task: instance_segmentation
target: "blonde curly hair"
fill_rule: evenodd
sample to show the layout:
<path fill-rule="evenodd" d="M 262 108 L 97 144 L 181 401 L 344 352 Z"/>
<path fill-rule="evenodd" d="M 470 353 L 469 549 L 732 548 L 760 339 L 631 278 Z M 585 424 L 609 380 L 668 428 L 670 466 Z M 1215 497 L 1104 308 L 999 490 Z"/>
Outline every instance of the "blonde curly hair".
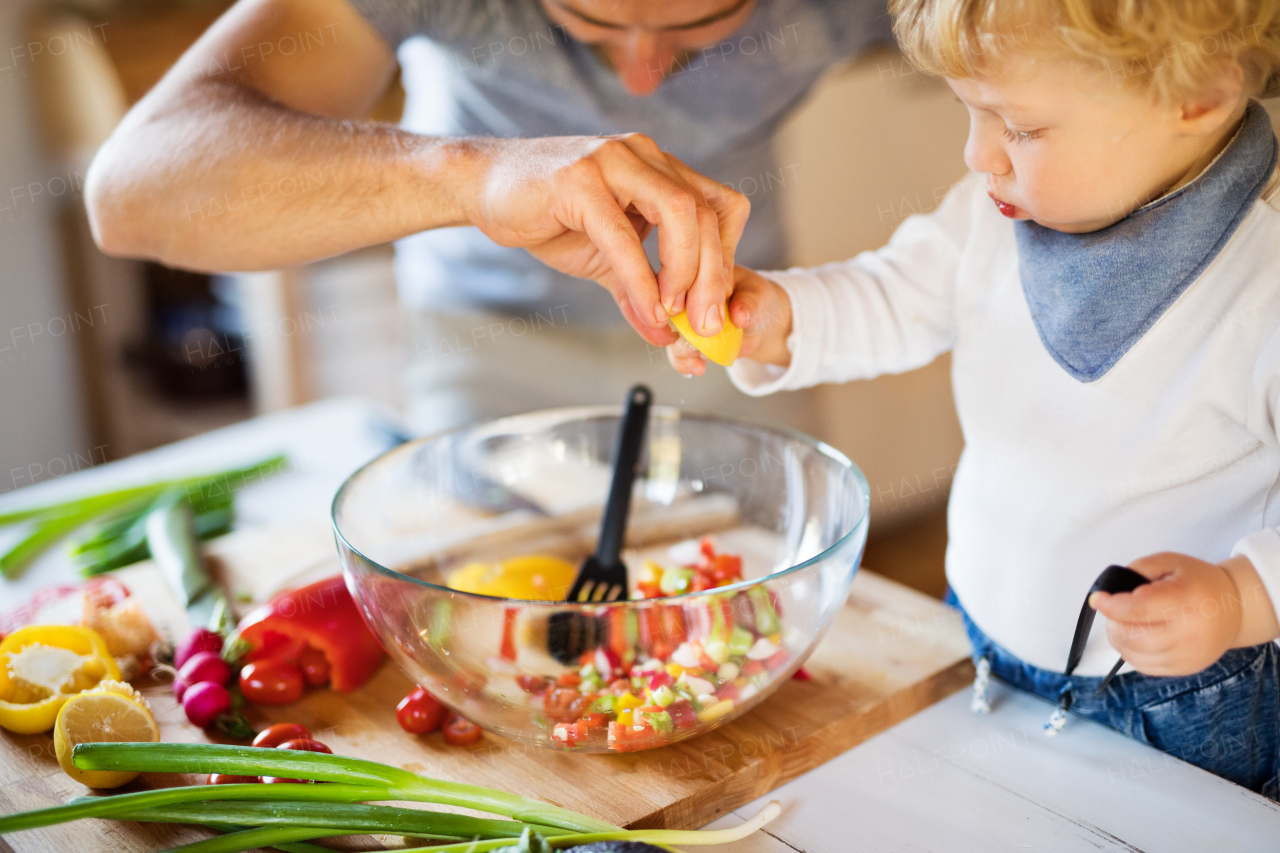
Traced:
<path fill-rule="evenodd" d="M 967 78 L 988 72 L 1005 58 L 1017 54 L 1097 62 L 1116 82 L 1149 89 L 1161 101 L 1175 100 L 1201 92 L 1234 62 L 1243 70 L 1246 95 L 1262 97 L 1280 96 L 1280 0 L 889 0 L 895 35 L 908 61 L 921 71 L 951 78 Z"/>

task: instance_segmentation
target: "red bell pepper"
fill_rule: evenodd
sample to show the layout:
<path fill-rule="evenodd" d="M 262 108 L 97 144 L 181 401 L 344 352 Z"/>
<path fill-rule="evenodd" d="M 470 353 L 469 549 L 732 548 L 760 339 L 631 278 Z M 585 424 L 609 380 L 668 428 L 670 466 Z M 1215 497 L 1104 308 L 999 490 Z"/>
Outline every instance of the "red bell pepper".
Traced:
<path fill-rule="evenodd" d="M 351 691 L 366 682 L 380 663 L 384 653 L 377 639 L 366 625 L 341 576 L 335 576 L 307 586 L 279 593 L 267 604 L 252 611 L 239 624 L 236 633 L 251 649 L 244 659 L 280 658 L 296 663 L 308 647 L 321 651 L 329 663 L 331 687 L 342 692 Z"/>

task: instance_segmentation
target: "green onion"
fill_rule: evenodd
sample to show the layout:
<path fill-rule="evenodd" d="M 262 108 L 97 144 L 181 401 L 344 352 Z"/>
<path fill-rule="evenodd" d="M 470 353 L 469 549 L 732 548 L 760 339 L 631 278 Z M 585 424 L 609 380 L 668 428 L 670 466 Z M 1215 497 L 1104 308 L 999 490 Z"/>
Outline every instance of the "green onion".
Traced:
<path fill-rule="evenodd" d="M 142 485 L 57 503 L 40 505 L 0 514 L 0 526 L 28 522 L 32 528 L 6 551 L 0 554 L 0 574 L 12 580 L 32 560 L 57 540 L 94 519 L 107 516 L 107 520 L 90 532 L 85 540 L 73 547 L 83 574 L 92 576 L 148 557 L 144 536 L 136 522 L 145 517 L 153 502 L 168 489 L 176 488 L 189 495 L 197 521 L 197 531 L 203 539 L 230 529 L 233 493 L 248 481 L 271 473 L 286 461 L 286 457 L 279 455 L 251 465 L 203 475 Z"/>
<path fill-rule="evenodd" d="M 0 817 L 0 835 L 10 832 L 36 828 L 92 817 L 114 818 L 115 814 L 177 803 L 211 800 L 258 800 L 344 802 L 393 799 L 390 787 L 336 784 L 330 785 L 244 783 L 233 785 L 200 785 L 162 789 L 83 799 L 70 804 L 50 807 Z"/>
<path fill-rule="evenodd" d="M 177 848 L 169 853 L 230 853 L 274 846 L 292 853 L 315 853 L 322 848 L 300 843 L 311 839 L 372 833 L 389 833 L 437 839 L 457 839 L 459 843 L 407 849 L 406 853 L 478 853 L 508 846 L 527 831 L 536 833 L 555 849 L 608 840 L 642 841 L 663 846 L 719 844 L 743 838 L 780 813 L 778 803 L 770 803 L 753 818 L 734 829 L 713 831 L 625 830 L 586 815 L 491 788 L 430 778 L 376 762 L 330 754 L 208 744 L 97 743 L 77 745 L 72 758 L 79 769 L 279 776 L 330 782 L 318 785 L 305 783 L 204 785 L 76 799 L 64 805 L 0 817 L 0 835 L 90 817 L 124 820 L 205 824 L 226 834 Z M 512 818 L 505 820 L 372 804 L 367 801 L 411 801 L 462 807 Z M 198 810 L 180 804 L 200 802 Z"/>
<path fill-rule="evenodd" d="M 180 806 L 158 807 L 114 814 L 114 819 L 145 822 L 218 824 L 242 824 L 252 826 L 309 826 L 375 833 L 407 834 L 426 838 L 460 840 L 475 838 L 519 838 L 526 825 L 518 821 L 500 820 L 419 809 L 352 803 L 314 803 L 305 801 L 278 803 L 223 801 L 202 804 L 198 812 Z M 537 830 L 545 836 L 571 834 L 568 830 L 543 825 Z"/>
<path fill-rule="evenodd" d="M 163 853 L 236 853 L 270 847 L 285 849 L 286 843 L 306 840 L 314 838 L 364 834 L 359 832 L 344 832 L 308 827 L 260 827 L 238 831 L 169 849 Z M 502 840 L 499 845 L 509 844 L 509 840 Z"/>
<path fill-rule="evenodd" d="M 778 816 L 782 810 L 778 801 L 771 801 L 752 818 L 733 828 L 720 830 L 676 830 L 646 829 L 560 835 L 546 839 L 552 848 L 560 849 L 602 841 L 622 840 L 648 843 L 661 846 L 676 845 L 696 846 L 726 844 L 745 838 Z M 399 849 L 395 853 L 482 853 L 504 846 L 509 842 L 502 840 L 492 840 L 466 843 Z"/>
<path fill-rule="evenodd" d="M 345 783 L 383 785 L 396 796 L 372 797 L 366 799 L 418 801 L 470 808 L 520 820 L 578 831 L 609 831 L 615 829 L 611 824 L 531 799 L 479 786 L 433 779 L 376 762 L 322 753 L 210 744 L 134 743 L 100 743 L 78 745 L 73 752 L 75 765 L 81 769 L 181 773 L 215 773 L 309 779 Z M 232 799 L 215 791 L 207 799 Z M 238 786 L 214 786 L 225 789 Z M 4 824 L 0 818 L 0 833 Z"/>

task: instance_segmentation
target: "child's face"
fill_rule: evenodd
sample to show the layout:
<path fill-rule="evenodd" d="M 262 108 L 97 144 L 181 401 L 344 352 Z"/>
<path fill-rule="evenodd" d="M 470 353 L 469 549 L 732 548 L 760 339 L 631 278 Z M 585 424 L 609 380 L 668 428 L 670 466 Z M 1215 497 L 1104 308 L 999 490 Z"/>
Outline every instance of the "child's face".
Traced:
<path fill-rule="evenodd" d="M 1211 158 L 1204 155 L 1214 140 L 1189 132 L 1181 105 L 1160 106 L 1139 88 L 1127 88 L 1111 82 L 1106 73 L 1077 62 L 1013 59 L 1003 65 L 998 76 L 946 80 L 970 113 L 970 130 L 964 153 L 966 166 L 987 176 L 987 192 L 1002 213 L 1011 218 L 1032 220 L 1043 226 L 1065 232 L 1088 232 L 1107 226 L 1171 188 L 1194 177 Z"/>

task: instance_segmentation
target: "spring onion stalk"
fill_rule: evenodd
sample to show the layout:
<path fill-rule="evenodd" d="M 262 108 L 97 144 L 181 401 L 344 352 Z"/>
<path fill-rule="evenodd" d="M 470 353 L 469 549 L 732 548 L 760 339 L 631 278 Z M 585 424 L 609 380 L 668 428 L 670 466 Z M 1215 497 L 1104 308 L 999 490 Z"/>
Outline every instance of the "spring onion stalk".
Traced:
<path fill-rule="evenodd" d="M 755 832 L 780 814 L 781 807 L 778 801 L 771 801 L 752 818 L 733 828 L 718 830 L 664 830 L 660 829 L 618 830 L 609 832 L 569 834 L 546 838 L 549 846 L 560 849 L 602 841 L 627 841 L 642 842 L 662 846 L 676 845 L 695 846 L 724 844 L 740 840 Z M 399 849 L 395 853 L 483 853 L 506 846 L 509 842 L 500 839 L 495 840 Z"/>
<path fill-rule="evenodd" d="M 244 783 L 232 785 L 197 785 L 82 799 L 73 803 L 34 810 L 0 817 L 0 835 L 10 832 L 37 828 L 91 817 L 112 818 L 118 813 L 182 803 L 215 800 L 252 800 L 338 802 L 355 802 L 392 799 L 392 789 L 386 786 L 333 784 L 329 785 Z"/>
<path fill-rule="evenodd" d="M 192 502 L 199 505 L 197 514 L 202 535 L 213 535 L 228 528 L 230 494 L 250 479 L 262 476 L 281 466 L 287 457 L 279 455 L 251 465 L 208 474 L 147 484 L 52 504 L 44 504 L 0 514 L 0 526 L 30 521 L 32 529 L 15 544 L 0 555 L 0 575 L 11 579 L 44 549 L 76 528 L 105 514 L 112 517 L 111 522 L 94 532 L 88 545 L 82 544 L 81 558 L 88 563 L 83 570 L 87 575 L 105 571 L 147 556 L 129 536 L 134 530 L 126 520 L 132 514 L 144 512 L 149 504 L 168 489 L 177 488 L 196 496 Z M 100 563 L 91 559 L 94 551 L 102 556 Z"/>
<path fill-rule="evenodd" d="M 273 802 L 224 802 L 203 803 L 197 813 L 180 806 L 158 807 L 114 814 L 113 819 L 143 822 L 196 823 L 208 825 L 285 826 L 306 826 L 357 832 L 402 834 L 434 839 L 454 840 L 504 838 L 518 838 L 527 824 L 516 821 L 492 819 L 418 809 L 351 803 Z M 570 834 L 569 830 L 546 826 L 534 828 L 545 837 Z"/>
<path fill-rule="evenodd" d="M 351 784 L 384 785 L 391 795 L 366 799 L 427 802 L 468 808 L 508 817 L 525 823 L 540 824 L 580 832 L 616 832 L 617 827 L 594 818 L 528 798 L 480 786 L 435 779 L 372 761 L 322 753 L 209 744 L 135 743 L 95 743 L 76 746 L 73 761 L 81 769 L 180 773 L 201 772 L 308 779 Z M 215 791 L 206 799 L 232 799 Z M 236 786 L 215 786 L 225 789 Z"/>
<path fill-rule="evenodd" d="M 281 842 L 274 845 L 274 848 L 289 853 L 334 853 L 333 848 L 301 842 Z M 209 827 L 222 833 L 239 832 L 249 828 L 233 825 L 209 825 Z"/>
<path fill-rule="evenodd" d="M 169 849 L 163 853 L 234 853 L 273 847 L 286 849 L 290 842 L 303 841 L 314 838 L 364 834 L 359 832 L 344 832 L 308 827 L 259 827 L 238 831 Z M 508 838 L 498 843 L 505 846 L 510 843 Z"/>

